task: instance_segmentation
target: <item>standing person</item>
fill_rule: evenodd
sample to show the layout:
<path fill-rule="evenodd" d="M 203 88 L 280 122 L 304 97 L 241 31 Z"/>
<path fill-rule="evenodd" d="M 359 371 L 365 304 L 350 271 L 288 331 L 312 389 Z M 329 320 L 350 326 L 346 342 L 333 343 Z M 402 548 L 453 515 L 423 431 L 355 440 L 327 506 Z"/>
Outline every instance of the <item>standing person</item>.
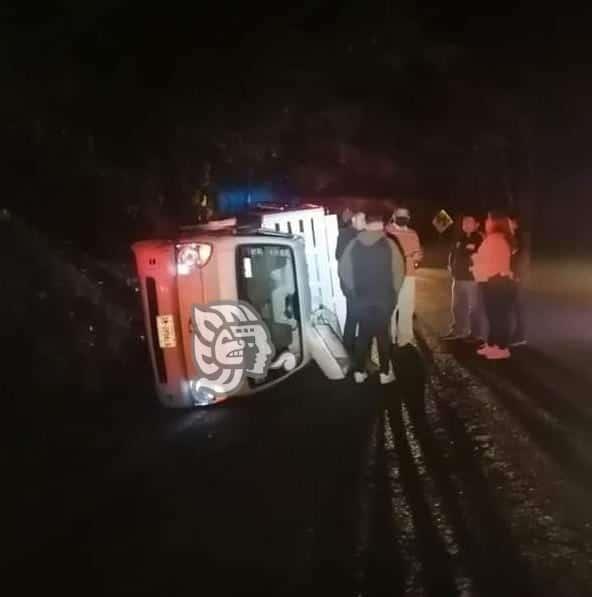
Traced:
<path fill-rule="evenodd" d="M 511 356 L 509 349 L 510 333 L 510 314 L 514 298 L 515 288 L 511 267 L 512 239 L 508 218 L 503 214 L 496 212 L 490 212 L 485 224 L 486 236 L 478 251 L 473 256 L 473 273 L 477 281 L 483 284 L 483 294 L 485 309 L 489 325 L 488 343 L 477 351 L 480 355 L 493 360 L 506 359 Z"/>
<path fill-rule="evenodd" d="M 513 347 L 523 346 L 527 344 L 525 324 L 525 291 L 523 286 L 529 267 L 529 258 L 524 241 L 524 236 L 517 215 L 512 215 L 509 220 L 510 229 L 513 236 L 513 245 L 511 263 L 514 280 L 516 284 L 516 292 L 512 310 L 512 330 L 510 338 L 510 346 Z"/>
<path fill-rule="evenodd" d="M 349 208 L 345 208 L 340 215 L 340 223 L 335 256 L 336 260 L 339 261 L 346 247 L 352 239 L 356 236 L 357 232 L 353 226 L 353 218 L 355 214 Z M 362 212 L 358 212 L 359 215 Z"/>
<path fill-rule="evenodd" d="M 355 363 L 354 378 L 357 384 L 367 380 L 368 374 L 365 369 L 372 340 L 376 337 L 380 364 L 380 384 L 390 384 L 395 378 L 391 358 L 391 344 L 389 338 L 389 327 L 391 319 L 404 278 L 404 260 L 399 248 L 384 232 L 384 219 L 380 212 L 366 214 L 366 229 L 360 232 L 356 238 L 350 242 L 345 250 L 339 265 L 340 276 L 349 294 L 354 297 L 359 321 L 359 333 L 355 345 Z"/>
<path fill-rule="evenodd" d="M 341 276 L 341 267 L 339 270 L 341 288 L 346 300 L 346 319 L 344 327 L 343 340 L 344 347 L 350 355 L 353 355 L 356 330 L 358 324 L 358 320 L 356 298 L 349 287 L 344 282 Z M 346 248 L 366 226 L 365 214 L 362 212 L 358 212 L 350 217 L 348 225 L 341 228 L 338 236 L 336 252 L 336 257 L 339 268 Z"/>
<path fill-rule="evenodd" d="M 398 302 L 391 322 L 392 342 L 402 347 L 413 342 L 414 335 L 413 330 L 413 318 L 415 310 L 416 278 L 416 269 L 423 258 L 423 253 L 418 235 L 409 225 L 411 217 L 410 210 L 405 207 L 399 207 L 394 212 L 390 223 L 387 228 L 387 234 L 393 238 L 399 246 L 405 259 L 405 277 L 398 298 Z"/>
<path fill-rule="evenodd" d="M 448 267 L 452 278 L 452 291 L 451 312 L 452 318 L 450 331 L 443 339 L 448 340 L 467 339 L 471 337 L 480 337 L 481 331 L 473 328 L 477 320 L 478 298 L 478 287 L 472 272 L 472 256 L 478 251 L 483 239 L 479 231 L 479 223 L 475 215 L 463 215 L 461 222 L 462 236 L 454 245 L 449 255 L 449 263 Z"/>

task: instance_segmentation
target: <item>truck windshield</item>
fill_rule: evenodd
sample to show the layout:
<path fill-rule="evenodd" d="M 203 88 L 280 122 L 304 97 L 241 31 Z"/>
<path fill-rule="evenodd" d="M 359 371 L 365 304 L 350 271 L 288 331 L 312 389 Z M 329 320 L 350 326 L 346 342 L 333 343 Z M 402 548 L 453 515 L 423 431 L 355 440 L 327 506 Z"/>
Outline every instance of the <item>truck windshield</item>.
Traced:
<path fill-rule="evenodd" d="M 268 326 L 276 352 L 276 356 L 287 350 L 296 356 L 298 364 L 302 361 L 302 349 L 300 309 L 293 253 L 288 246 L 263 244 L 261 245 L 240 245 L 237 250 L 237 276 L 238 298 L 251 304 L 257 311 Z M 285 372 L 270 370 L 268 379 L 276 377 Z"/>

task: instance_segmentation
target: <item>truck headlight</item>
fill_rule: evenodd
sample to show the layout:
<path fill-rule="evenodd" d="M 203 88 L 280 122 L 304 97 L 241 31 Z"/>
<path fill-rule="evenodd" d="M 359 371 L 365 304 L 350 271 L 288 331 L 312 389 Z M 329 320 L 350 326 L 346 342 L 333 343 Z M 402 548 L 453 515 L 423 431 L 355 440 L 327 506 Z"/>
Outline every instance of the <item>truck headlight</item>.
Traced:
<path fill-rule="evenodd" d="M 202 385 L 200 381 L 192 380 L 189 383 L 190 391 L 194 406 L 207 406 L 212 404 L 216 402 L 217 398 L 215 393 L 210 389 Z"/>
<path fill-rule="evenodd" d="M 204 267 L 208 262 L 212 254 L 212 245 L 205 243 L 188 243 L 190 244 L 177 245 L 177 273 L 181 275 L 186 275 L 192 272 L 194 269 Z"/>

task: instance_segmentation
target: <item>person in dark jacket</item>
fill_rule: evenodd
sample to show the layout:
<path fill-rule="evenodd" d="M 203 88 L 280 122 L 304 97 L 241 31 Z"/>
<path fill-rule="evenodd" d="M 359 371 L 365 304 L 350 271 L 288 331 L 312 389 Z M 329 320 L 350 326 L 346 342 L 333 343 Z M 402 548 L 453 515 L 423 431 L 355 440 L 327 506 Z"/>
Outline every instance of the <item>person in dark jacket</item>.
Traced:
<path fill-rule="evenodd" d="M 380 363 L 380 383 L 385 384 L 391 383 L 395 378 L 391 360 L 390 322 L 405 273 L 405 261 L 399 247 L 384 233 L 384 219 L 381 213 L 369 213 L 366 217 L 366 229 L 362 231 L 346 247 L 339 265 L 340 278 L 347 291 L 355 302 L 359 324 L 359 333 L 355 345 L 355 361 L 354 378 L 357 384 L 367 380 L 368 374 L 365 369 L 372 340 L 376 337 Z"/>
<path fill-rule="evenodd" d="M 462 234 L 450 251 L 448 268 L 452 278 L 452 290 L 451 313 L 452 318 L 450 330 L 444 339 L 449 340 L 466 339 L 472 336 L 478 338 L 483 336 L 483 330 L 472 328 L 477 325 L 478 319 L 477 309 L 479 305 L 478 286 L 471 270 L 472 266 L 472 257 L 478 250 L 483 240 L 482 236 L 479 231 L 479 223 L 474 215 L 463 215 L 461 224 Z"/>
<path fill-rule="evenodd" d="M 518 217 L 514 215 L 509 218 L 509 223 L 513 238 L 511 264 L 515 285 L 515 300 L 512 309 L 511 317 L 512 319 L 512 329 L 510 342 L 510 346 L 515 347 L 527 345 L 525 321 L 525 291 L 523 285 L 528 274 L 530 260 L 524 236 Z"/>
<path fill-rule="evenodd" d="M 356 330 L 358 325 L 357 308 L 355 298 L 350 290 L 340 277 L 340 283 L 342 291 L 346 299 L 346 318 L 343 336 L 343 344 L 349 355 L 353 355 Z M 336 260 L 340 263 L 344 252 L 349 243 L 364 229 L 366 224 L 364 212 L 358 212 L 351 217 L 348 225 L 340 229 L 337 243 L 336 254 Z"/>

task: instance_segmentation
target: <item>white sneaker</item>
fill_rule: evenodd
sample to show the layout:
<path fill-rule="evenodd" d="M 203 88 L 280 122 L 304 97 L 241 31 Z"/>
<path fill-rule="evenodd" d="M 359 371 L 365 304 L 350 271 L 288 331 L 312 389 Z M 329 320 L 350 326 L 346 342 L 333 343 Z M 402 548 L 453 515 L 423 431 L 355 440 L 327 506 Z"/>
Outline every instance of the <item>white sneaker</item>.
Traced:
<path fill-rule="evenodd" d="M 356 383 L 361 384 L 359 383 L 364 383 L 367 379 L 368 378 L 368 374 L 367 372 L 363 372 L 355 371 L 354 374 L 354 379 Z"/>
<path fill-rule="evenodd" d="M 396 378 L 393 368 L 391 363 L 388 373 L 380 373 L 379 378 L 380 378 L 380 382 L 383 386 L 384 385 L 394 382 Z"/>
<path fill-rule="evenodd" d="M 508 348 L 504 349 L 500 349 L 499 347 L 495 346 L 491 348 L 492 349 L 483 356 L 489 360 L 502 360 L 509 359 L 511 356 L 510 350 Z"/>

